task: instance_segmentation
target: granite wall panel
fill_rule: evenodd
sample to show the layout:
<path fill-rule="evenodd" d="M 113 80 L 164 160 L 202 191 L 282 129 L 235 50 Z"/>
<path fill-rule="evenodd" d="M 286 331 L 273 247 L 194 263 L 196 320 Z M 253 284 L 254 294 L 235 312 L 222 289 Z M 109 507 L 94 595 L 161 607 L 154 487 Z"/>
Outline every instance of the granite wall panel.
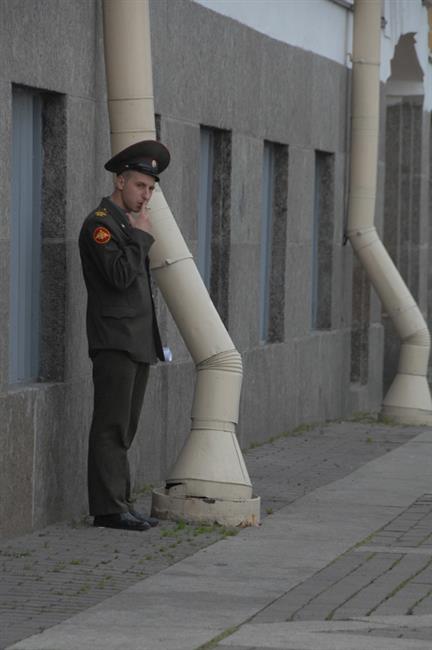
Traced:
<path fill-rule="evenodd" d="M 31 388 L 25 390 L 13 391 L 0 394 L 0 420 L 2 424 L 0 439 L 0 536 L 8 536 L 30 530 L 33 523 L 33 470 L 34 448 L 34 404 L 37 391 Z"/>
<path fill-rule="evenodd" d="M 228 288 L 228 329 L 245 362 L 238 434 L 242 448 L 291 431 L 299 424 L 349 416 L 353 411 L 379 410 L 382 391 L 384 337 L 379 304 L 374 296 L 366 299 L 364 283 L 353 287 L 353 256 L 349 245 L 343 246 L 347 169 L 349 73 L 342 65 L 272 39 L 190 1 L 150 0 L 155 104 L 162 139 L 172 151 L 172 162 L 160 183 L 192 253 L 196 252 L 200 125 L 229 130 L 231 143 L 229 243 Z M 110 155 L 110 148 L 103 51 L 102 8 L 101 0 L 39 0 L 22 0 L 19 13 L 13 0 L 0 2 L 0 55 L 3 61 L 0 76 L 0 142 L 4 151 L 10 151 L 12 82 L 46 91 L 46 140 L 52 142 L 46 158 L 44 222 L 45 293 L 42 301 L 44 322 L 56 345 L 44 347 L 48 382 L 10 388 L 7 382 L 9 285 L 10 161 L 8 154 L 0 159 L 0 413 L 3 424 L 0 435 L 0 517 L 8 523 L 1 533 L 11 535 L 67 517 L 80 517 L 87 511 L 86 462 L 93 393 L 85 332 L 85 294 L 76 239 L 83 219 L 112 188 L 112 179 L 102 166 Z M 431 281 L 428 265 L 430 213 L 429 194 L 430 116 L 424 113 L 421 132 L 401 125 L 401 108 L 387 112 L 381 107 L 381 136 L 377 200 L 377 227 L 382 228 L 382 212 L 387 216 L 384 231 L 394 255 L 405 257 L 424 309 Z M 190 430 L 190 415 L 196 378 L 194 365 L 159 291 L 155 288 L 156 306 L 164 342 L 173 349 L 174 362 L 153 367 L 136 440 L 131 451 L 131 467 L 136 490 L 164 481 Z M 282 342 L 259 343 L 259 281 L 263 143 L 265 139 L 288 147 L 287 220 L 279 232 L 278 250 L 285 246 L 285 273 L 276 284 L 284 289 Z M 317 150 L 335 155 L 335 194 L 332 249 L 331 330 L 316 332 L 311 331 L 312 240 L 314 205 L 315 154 Z M 402 175 L 398 166 L 409 133 L 421 134 L 422 148 L 410 189 L 419 197 L 406 252 L 401 245 L 405 224 L 399 215 L 409 207 L 401 191 Z M 361 356 L 364 384 L 350 385 L 353 301 L 359 298 L 364 327 Z M 384 375 L 389 382 L 399 353 L 387 346 L 394 340 L 387 336 Z M 385 119 L 390 137 L 384 139 Z M 18 498 L 20 509 L 12 508 Z"/>

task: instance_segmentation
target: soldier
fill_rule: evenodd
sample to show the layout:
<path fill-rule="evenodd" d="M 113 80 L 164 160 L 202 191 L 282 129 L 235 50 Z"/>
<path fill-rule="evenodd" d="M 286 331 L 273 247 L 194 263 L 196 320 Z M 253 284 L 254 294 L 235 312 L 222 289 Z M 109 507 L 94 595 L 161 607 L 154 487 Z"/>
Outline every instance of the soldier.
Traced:
<path fill-rule="evenodd" d="M 80 233 L 79 245 L 84 277 L 88 295 L 86 324 L 90 358 L 93 365 L 94 407 L 89 439 L 88 464 L 88 488 L 90 513 L 94 518 L 94 525 L 131 530 L 147 530 L 158 523 L 157 519 L 136 512 L 132 507 L 130 477 L 127 452 L 135 436 L 149 373 L 149 365 L 164 357 L 151 294 L 148 253 L 154 241 L 151 231 L 148 204 L 160 173 L 169 165 L 170 155 L 165 146 L 155 141 L 141 141 L 121 151 L 105 164 L 106 170 L 116 173 L 112 196 L 102 199 L 100 204 L 85 220 Z"/>

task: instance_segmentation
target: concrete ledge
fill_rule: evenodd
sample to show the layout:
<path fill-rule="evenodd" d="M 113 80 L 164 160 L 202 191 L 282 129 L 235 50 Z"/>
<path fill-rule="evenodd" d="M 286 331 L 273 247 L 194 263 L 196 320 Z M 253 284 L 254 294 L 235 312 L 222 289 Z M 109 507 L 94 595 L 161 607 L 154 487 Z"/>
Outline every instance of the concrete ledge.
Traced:
<path fill-rule="evenodd" d="M 152 515 L 161 519 L 180 520 L 199 522 L 216 523 L 228 526 L 257 526 L 260 522 L 260 498 L 242 499 L 235 500 L 178 496 L 166 493 L 165 489 L 161 488 L 153 490 L 152 497 Z"/>

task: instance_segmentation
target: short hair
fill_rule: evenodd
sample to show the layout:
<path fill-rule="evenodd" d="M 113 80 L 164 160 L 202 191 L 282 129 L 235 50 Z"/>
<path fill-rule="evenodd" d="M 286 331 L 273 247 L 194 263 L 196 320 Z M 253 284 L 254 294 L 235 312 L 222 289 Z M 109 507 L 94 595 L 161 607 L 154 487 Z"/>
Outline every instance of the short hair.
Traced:
<path fill-rule="evenodd" d="M 119 176 L 123 176 L 126 180 L 130 177 L 133 170 L 127 169 L 125 169 L 115 175 L 118 177 Z"/>

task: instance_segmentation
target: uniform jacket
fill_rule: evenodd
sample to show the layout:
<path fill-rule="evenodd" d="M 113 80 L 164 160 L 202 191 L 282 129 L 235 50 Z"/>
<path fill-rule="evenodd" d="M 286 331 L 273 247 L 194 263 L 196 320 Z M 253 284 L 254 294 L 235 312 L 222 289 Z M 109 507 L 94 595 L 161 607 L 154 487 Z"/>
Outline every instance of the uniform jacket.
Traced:
<path fill-rule="evenodd" d="M 88 293 L 87 314 L 87 333 L 90 357 L 100 349 L 115 349 L 127 352 L 136 362 L 154 363 L 157 357 L 163 361 L 163 352 L 155 314 L 150 282 L 148 252 L 155 239 L 148 233 L 134 228 L 130 225 L 124 212 L 108 199 L 104 198 L 98 207 L 88 215 L 83 224 L 79 238 L 79 245 L 84 277 Z"/>

